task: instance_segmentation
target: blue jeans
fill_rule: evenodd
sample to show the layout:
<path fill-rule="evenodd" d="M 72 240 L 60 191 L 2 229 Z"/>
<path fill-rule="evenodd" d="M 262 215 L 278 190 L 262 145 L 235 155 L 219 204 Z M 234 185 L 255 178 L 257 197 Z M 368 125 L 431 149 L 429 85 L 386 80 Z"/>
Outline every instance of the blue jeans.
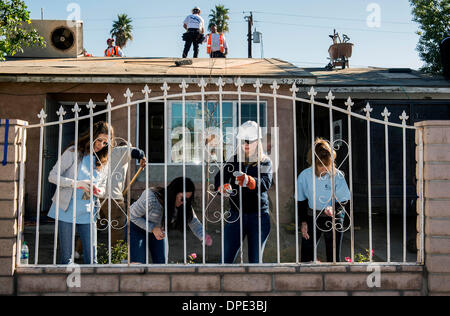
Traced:
<path fill-rule="evenodd" d="M 58 221 L 58 235 L 60 255 L 59 264 L 70 264 L 72 257 L 72 223 Z M 83 252 L 83 260 L 84 264 L 91 264 L 91 224 L 76 224 L 76 230 L 80 236 L 82 244 Z M 92 243 L 95 239 L 96 225 L 94 222 L 92 225 Z M 93 264 L 97 263 L 96 260 L 96 249 L 92 245 L 94 257 Z"/>
<path fill-rule="evenodd" d="M 130 221 L 130 261 L 135 263 L 139 263 L 146 264 L 146 231 L 142 229 Z M 165 264 L 165 251 L 164 240 L 157 240 L 153 233 L 148 233 L 148 248 L 151 254 L 153 264 Z"/>
<path fill-rule="evenodd" d="M 248 241 L 248 253 L 249 263 L 259 263 L 259 253 L 261 245 L 262 255 L 264 252 L 264 248 L 270 232 L 270 216 L 268 211 L 263 211 L 261 214 L 261 232 L 259 228 L 258 217 L 259 216 L 258 212 L 250 213 L 243 213 L 242 237 L 243 241 L 247 235 Z M 235 211 L 231 211 L 231 215 L 227 220 L 224 231 L 224 263 L 232 264 L 236 260 L 241 246 L 241 231 L 239 213 Z M 259 247 L 259 230 L 261 235 L 261 244 Z"/>

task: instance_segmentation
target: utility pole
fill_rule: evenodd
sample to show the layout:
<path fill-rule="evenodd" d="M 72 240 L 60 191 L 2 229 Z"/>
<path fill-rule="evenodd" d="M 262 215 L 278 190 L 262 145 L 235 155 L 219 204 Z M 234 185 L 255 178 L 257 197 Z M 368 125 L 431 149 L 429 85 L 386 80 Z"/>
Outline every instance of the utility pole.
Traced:
<path fill-rule="evenodd" d="M 248 58 L 252 58 L 252 32 L 253 20 L 253 16 L 252 12 L 250 12 L 250 16 L 246 16 L 245 19 L 247 21 L 248 25 Z"/>

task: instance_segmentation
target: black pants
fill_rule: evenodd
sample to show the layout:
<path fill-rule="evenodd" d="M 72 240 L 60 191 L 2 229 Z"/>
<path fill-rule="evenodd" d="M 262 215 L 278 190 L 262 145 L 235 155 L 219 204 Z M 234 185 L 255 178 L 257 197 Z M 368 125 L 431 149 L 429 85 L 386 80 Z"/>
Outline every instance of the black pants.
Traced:
<path fill-rule="evenodd" d="M 317 244 L 318 244 L 323 233 L 325 237 L 325 241 L 327 262 L 333 262 L 333 230 L 331 229 L 332 225 L 332 217 L 319 217 L 316 222 L 316 240 Z M 307 219 L 309 240 L 302 238 L 301 257 L 301 262 L 310 262 L 314 260 L 314 234 L 313 217 L 309 215 Z M 343 236 L 343 233 L 337 230 L 342 230 L 344 218 L 336 218 L 336 223 L 337 227 L 336 234 L 336 262 L 341 262 L 341 248 Z M 323 230 L 327 232 L 323 232 Z"/>
<path fill-rule="evenodd" d="M 188 32 L 186 33 L 185 40 L 185 45 L 182 58 L 186 58 L 193 43 L 194 51 L 194 56 L 192 57 L 196 58 L 198 57 L 199 49 L 199 39 L 201 35 L 198 29 L 188 29 Z"/>
<path fill-rule="evenodd" d="M 225 54 L 223 54 L 223 53 L 219 51 L 214 51 L 216 52 L 211 52 L 210 57 L 213 58 L 226 58 Z"/>

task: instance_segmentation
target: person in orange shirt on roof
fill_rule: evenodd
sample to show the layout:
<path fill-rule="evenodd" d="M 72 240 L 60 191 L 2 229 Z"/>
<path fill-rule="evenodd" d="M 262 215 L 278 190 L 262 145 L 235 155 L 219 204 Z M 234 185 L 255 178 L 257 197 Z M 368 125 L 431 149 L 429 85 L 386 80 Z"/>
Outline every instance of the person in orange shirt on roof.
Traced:
<path fill-rule="evenodd" d="M 115 46 L 113 45 L 114 41 L 114 39 L 110 38 L 107 40 L 107 44 L 108 46 L 105 52 L 104 56 L 107 57 L 123 57 L 123 53 L 120 47 L 119 46 Z"/>
<path fill-rule="evenodd" d="M 216 24 L 212 23 L 210 26 L 211 33 L 207 34 L 203 43 L 207 43 L 207 54 L 212 58 L 225 58 L 228 53 L 228 49 L 227 44 L 225 37 L 222 33 L 217 32 L 217 28 Z"/>

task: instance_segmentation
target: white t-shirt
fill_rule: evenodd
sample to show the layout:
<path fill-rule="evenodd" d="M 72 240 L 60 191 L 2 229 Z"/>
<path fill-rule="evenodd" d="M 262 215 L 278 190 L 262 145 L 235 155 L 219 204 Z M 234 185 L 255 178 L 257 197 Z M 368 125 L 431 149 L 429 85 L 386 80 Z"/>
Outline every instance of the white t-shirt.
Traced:
<path fill-rule="evenodd" d="M 184 19 L 184 24 L 186 24 L 188 29 L 190 28 L 199 29 L 204 29 L 204 21 L 202 17 L 200 15 L 196 14 L 192 14 L 188 16 L 187 16 L 185 20 Z"/>
<path fill-rule="evenodd" d="M 221 51 L 220 50 L 220 37 L 219 33 L 215 32 L 217 33 L 211 33 L 211 52 Z M 225 49 L 227 49 L 227 43 L 224 35 L 222 35 L 223 39 L 223 44 Z M 204 43 L 207 43 L 209 39 L 209 34 L 205 37 Z"/>

